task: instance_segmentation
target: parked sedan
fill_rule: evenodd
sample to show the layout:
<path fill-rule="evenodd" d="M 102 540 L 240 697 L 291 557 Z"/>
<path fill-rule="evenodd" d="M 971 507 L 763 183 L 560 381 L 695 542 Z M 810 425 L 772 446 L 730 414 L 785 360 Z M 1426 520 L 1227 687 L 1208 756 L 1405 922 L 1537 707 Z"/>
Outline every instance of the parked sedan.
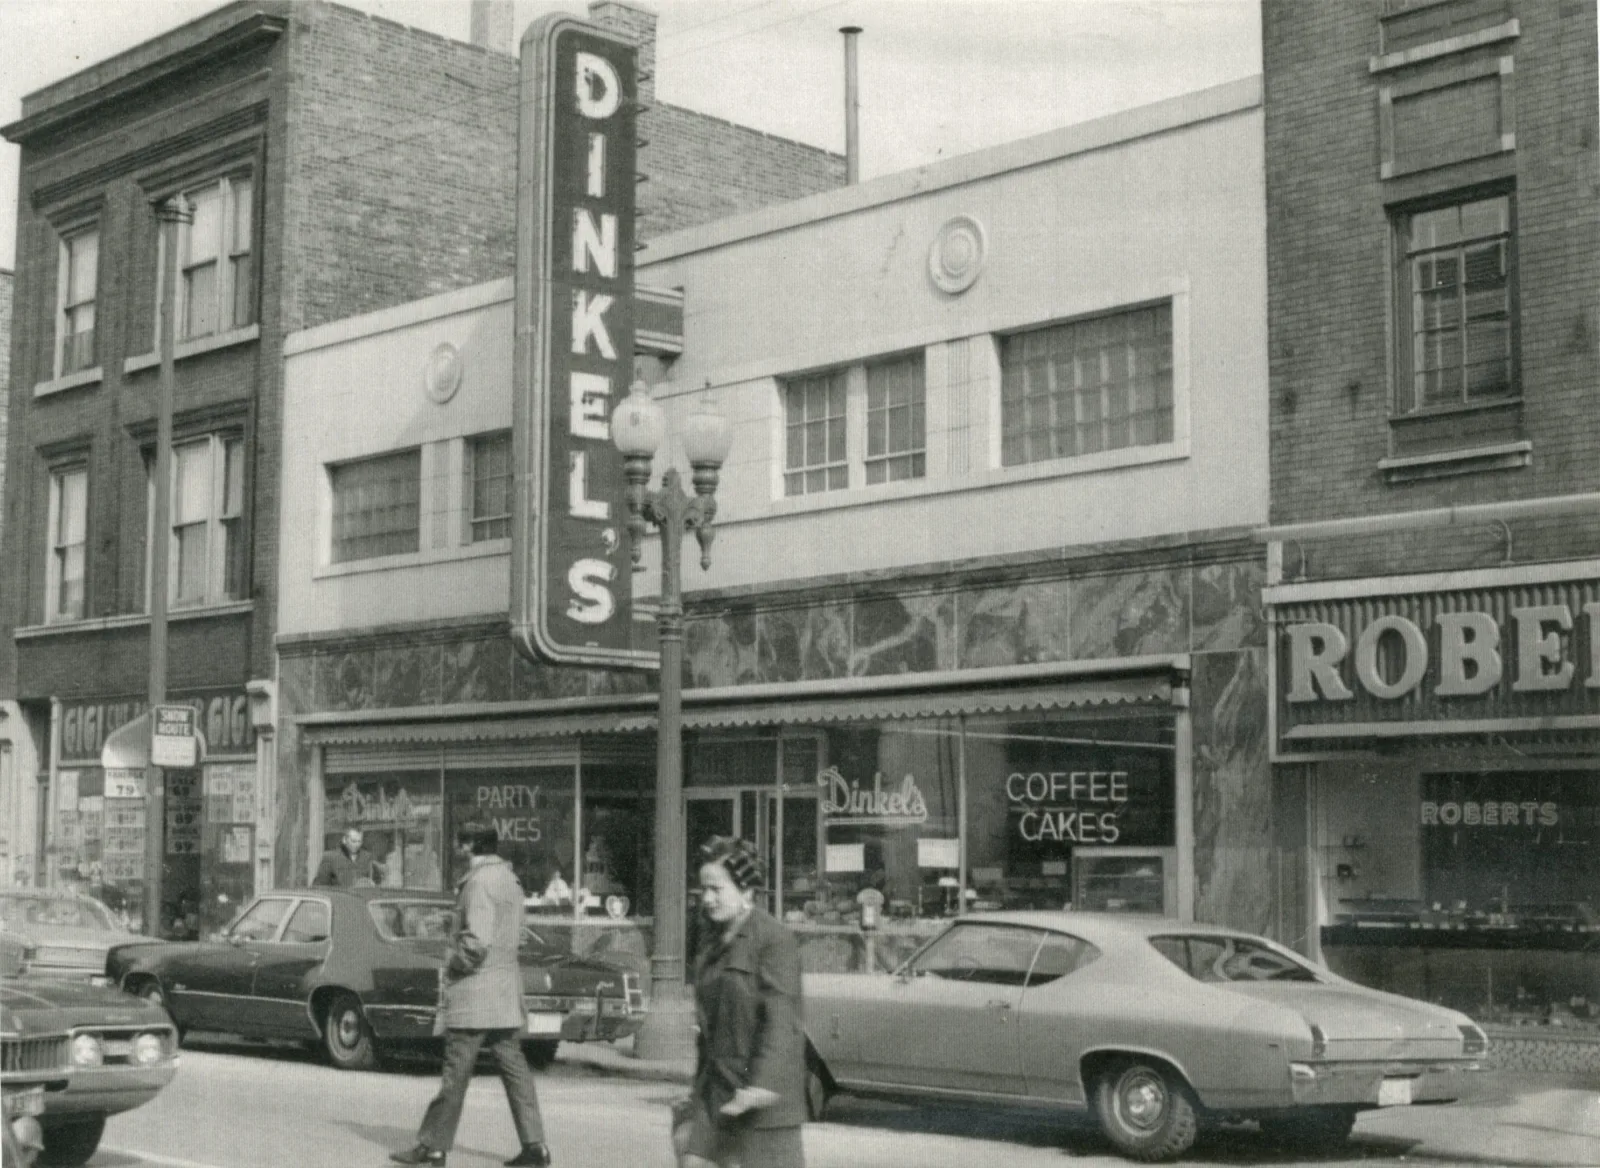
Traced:
<path fill-rule="evenodd" d="M 178 1027 L 269 1039 L 296 1039 L 318 1043 L 334 1066 L 351 1070 L 374 1066 L 382 1052 L 439 1047 L 434 1030 L 440 973 L 453 918 L 453 901 L 438 892 L 375 888 L 319 888 L 265 893 L 251 902 L 217 941 L 135 943 L 112 950 L 106 973 L 131 992 L 166 1006 Z M 637 1028 L 644 1007 L 636 975 L 593 962 L 584 962 L 542 944 L 542 938 L 526 939 L 521 959 L 529 1061 L 548 1066 L 560 1042 L 618 1037 Z"/>
<path fill-rule="evenodd" d="M 20 1019 L 27 1029 L 64 1031 L 71 1076 L 42 1095 L 38 1111 L 43 1147 L 38 1160 L 47 1165 L 81 1165 L 97 1150 L 108 1116 L 138 1107 L 151 1100 L 174 1076 L 177 1065 L 177 1034 L 163 1009 L 115 989 L 72 979 L 34 974 L 30 962 L 0 984 L 0 1002 L 8 1019 Z M 44 1052 L 19 1048 L 15 1057 L 7 1050 L 4 1074 L 9 1088 L 14 1070 L 31 1068 Z"/>
<path fill-rule="evenodd" d="M 111 947 L 139 939 L 137 935 L 124 928 L 103 904 L 87 896 L 70 892 L 39 889 L 0 889 L 0 926 L 27 938 L 38 953 L 29 963 L 30 973 L 89 979 L 104 974 L 107 953 Z"/>
<path fill-rule="evenodd" d="M 963 917 L 917 952 L 893 975 L 807 974 L 804 985 L 812 1111 L 818 1115 L 830 1092 L 1092 1108 L 1111 1144 L 1130 1158 L 1153 1161 L 1176 1158 L 1192 1145 L 1200 1123 L 1210 1119 L 1254 1119 L 1270 1136 L 1298 1143 L 1343 1141 L 1363 1109 L 1449 1101 L 1488 1049 L 1484 1033 L 1464 1014 L 1353 984 L 1262 937 L 1161 918 L 1044 912 L 1006 912 Z"/>

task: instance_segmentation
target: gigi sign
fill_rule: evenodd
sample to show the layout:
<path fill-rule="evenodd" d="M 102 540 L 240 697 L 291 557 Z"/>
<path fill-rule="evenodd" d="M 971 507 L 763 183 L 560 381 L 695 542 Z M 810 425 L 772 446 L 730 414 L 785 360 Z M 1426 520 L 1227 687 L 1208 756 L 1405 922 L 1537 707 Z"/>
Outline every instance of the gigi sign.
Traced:
<path fill-rule="evenodd" d="M 1378 616 L 1363 627 L 1353 641 L 1337 624 L 1303 621 L 1286 626 L 1288 681 L 1286 696 L 1289 703 L 1342 702 L 1354 699 L 1353 684 L 1382 701 L 1403 698 L 1428 682 L 1435 697 L 1480 697 L 1507 684 L 1514 694 L 1565 691 L 1577 685 L 1600 690 L 1600 602 L 1589 602 L 1576 611 L 1564 602 L 1511 607 L 1509 630 L 1488 613 L 1475 611 L 1435 612 L 1431 619 L 1432 636 L 1415 620 L 1393 613 Z M 1379 667 L 1385 655 L 1390 667 Z M 1386 640 L 1392 647 L 1380 653 Z"/>
<path fill-rule="evenodd" d="M 514 641 L 525 656 L 553 663 L 652 667 L 658 655 L 634 648 L 630 561 L 621 535 L 626 519 L 622 458 L 610 441 L 609 416 L 632 379 L 634 344 L 633 295 L 636 129 L 634 46 L 622 37 L 569 17 L 553 14 L 533 23 L 522 39 L 518 177 L 518 236 L 515 278 L 514 466 L 511 622 Z"/>

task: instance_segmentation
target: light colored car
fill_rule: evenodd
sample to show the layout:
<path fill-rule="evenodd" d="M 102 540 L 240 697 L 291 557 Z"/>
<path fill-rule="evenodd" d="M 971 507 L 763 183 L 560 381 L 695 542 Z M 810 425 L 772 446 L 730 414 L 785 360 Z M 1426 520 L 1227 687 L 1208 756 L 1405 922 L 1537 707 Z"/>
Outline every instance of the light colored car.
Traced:
<path fill-rule="evenodd" d="M 126 929 L 102 903 L 88 896 L 70 892 L 39 889 L 0 889 L 0 926 L 28 939 L 37 954 L 29 961 L 29 972 L 37 976 L 59 976 L 96 980 L 104 975 L 107 954 L 112 946 L 143 939 Z"/>
<path fill-rule="evenodd" d="M 1176 1158 L 1191 1146 L 1202 1123 L 1223 1119 L 1255 1119 L 1269 1136 L 1302 1145 L 1343 1141 L 1361 1109 L 1449 1101 L 1488 1050 L 1483 1031 L 1460 1012 L 1355 985 L 1265 938 L 1216 927 L 1150 917 L 1058 912 L 1008 912 L 965 916 L 932 940 L 892 975 L 806 974 L 804 985 L 812 1113 L 818 1115 L 830 1093 L 1091 1108 L 1110 1142 L 1129 1158 L 1151 1161 Z"/>

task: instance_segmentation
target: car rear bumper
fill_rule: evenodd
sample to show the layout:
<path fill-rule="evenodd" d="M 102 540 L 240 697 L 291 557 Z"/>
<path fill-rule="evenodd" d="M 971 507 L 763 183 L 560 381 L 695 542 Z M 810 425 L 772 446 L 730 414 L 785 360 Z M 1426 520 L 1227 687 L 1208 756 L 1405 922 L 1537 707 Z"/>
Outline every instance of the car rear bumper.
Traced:
<path fill-rule="evenodd" d="M 147 1067 L 122 1066 L 95 1068 L 80 1068 L 75 1071 L 67 1089 L 47 1096 L 45 1110 L 46 1115 L 94 1113 L 113 1114 L 139 1107 L 151 1099 L 172 1080 L 176 1071 L 176 1061 Z"/>
<path fill-rule="evenodd" d="M 1294 1105 L 1345 1105 L 1372 1107 L 1421 1103 L 1440 1103 L 1452 1101 L 1460 1095 L 1463 1075 L 1481 1070 L 1481 1064 L 1475 1059 L 1435 1060 L 1423 1063 L 1401 1062 L 1312 1062 L 1291 1064 L 1291 1087 Z"/>

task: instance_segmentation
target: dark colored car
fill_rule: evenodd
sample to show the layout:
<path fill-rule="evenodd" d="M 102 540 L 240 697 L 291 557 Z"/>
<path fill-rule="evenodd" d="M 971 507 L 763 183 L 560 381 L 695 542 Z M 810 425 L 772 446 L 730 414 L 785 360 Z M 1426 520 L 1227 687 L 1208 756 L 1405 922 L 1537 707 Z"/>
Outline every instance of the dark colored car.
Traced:
<path fill-rule="evenodd" d="M 26 966 L 0 984 L 0 1001 L 6 1021 L 5 1081 L 9 1122 L 13 1110 L 35 1117 L 42 1130 L 41 1164 L 81 1165 L 97 1150 L 107 1117 L 148 1103 L 172 1078 L 177 1068 L 177 1034 L 163 1009 L 114 989 L 56 976 L 40 976 Z M 14 1072 L 35 1079 L 46 1072 L 43 1094 L 34 1093 L 26 1104 L 13 1096 Z M 19 1162 L 30 1163 L 25 1140 L 18 1141 Z M 60 1073 L 63 1053 L 67 1074 Z"/>
<path fill-rule="evenodd" d="M 4 1164 L 32 1168 L 44 1143 L 39 1117 L 44 1113 L 46 1091 L 64 1091 L 72 1075 L 71 1040 L 64 1019 L 51 1009 L 14 1009 L 5 995 L 0 995 L 0 1116 L 0 1143 Z M 29 946 L 23 938 L 0 931 L 0 980 L 7 984 L 21 974 Z"/>
<path fill-rule="evenodd" d="M 167 1007 L 181 1032 L 198 1029 L 264 1039 L 293 1039 L 319 1043 L 332 1065 L 346 1069 L 372 1068 L 383 1051 L 434 1050 L 441 1045 L 434 1031 L 440 972 L 453 921 L 453 900 L 439 892 L 381 888 L 311 889 L 268 892 L 254 899 L 216 941 L 131 943 L 111 950 L 105 972 L 128 991 Z M 642 1018 L 643 1004 L 637 974 L 560 951 L 535 932 L 525 931 L 521 959 L 527 1034 L 524 1047 L 534 1065 L 549 1065 L 560 1041 L 608 1040 L 633 1033 Z"/>

